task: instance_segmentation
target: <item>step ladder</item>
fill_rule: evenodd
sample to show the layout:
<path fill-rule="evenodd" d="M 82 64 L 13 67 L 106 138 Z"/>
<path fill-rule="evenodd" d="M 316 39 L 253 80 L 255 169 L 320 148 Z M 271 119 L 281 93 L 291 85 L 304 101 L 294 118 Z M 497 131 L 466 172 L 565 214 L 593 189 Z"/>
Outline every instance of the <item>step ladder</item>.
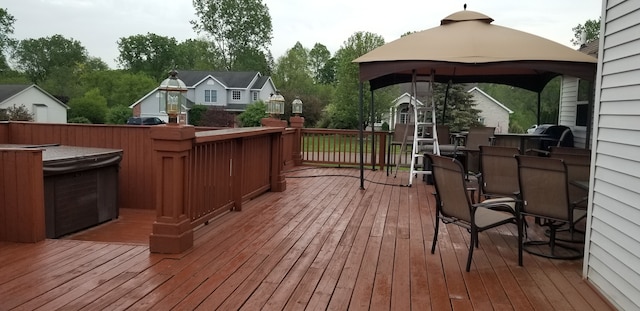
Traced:
<path fill-rule="evenodd" d="M 414 177 L 421 175 L 431 175 L 432 171 L 426 167 L 427 161 L 424 153 L 429 152 L 440 156 L 440 151 L 436 127 L 436 117 L 435 102 L 433 94 L 433 82 L 432 75 L 428 77 L 428 100 L 423 105 L 419 105 L 417 99 L 417 78 L 414 73 L 412 81 L 413 94 L 413 99 L 411 103 L 414 120 L 413 138 L 412 145 L 409 183 L 408 186 L 412 185 Z M 418 162 L 422 163 L 421 167 Z M 431 148 L 426 147 L 431 145 Z"/>

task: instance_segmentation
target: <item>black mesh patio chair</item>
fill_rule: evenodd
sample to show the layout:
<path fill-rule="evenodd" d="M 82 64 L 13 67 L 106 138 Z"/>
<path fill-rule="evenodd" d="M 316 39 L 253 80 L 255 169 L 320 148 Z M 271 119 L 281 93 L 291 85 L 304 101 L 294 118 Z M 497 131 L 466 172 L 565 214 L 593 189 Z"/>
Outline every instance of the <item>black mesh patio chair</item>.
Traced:
<path fill-rule="evenodd" d="M 519 185 L 522 203 L 520 210 L 520 222 L 524 221 L 524 216 L 540 217 L 542 226 L 548 227 L 548 240 L 533 240 L 520 243 L 527 252 L 543 257 L 561 259 L 576 259 L 582 257 L 582 250 L 576 247 L 558 242 L 556 236 L 558 230 L 568 225 L 570 235 L 572 235 L 576 223 L 586 216 L 586 211 L 582 209 L 576 209 L 575 204 L 570 201 L 568 186 L 567 169 L 563 160 L 554 158 L 517 155 L 518 166 Z"/>
<path fill-rule="evenodd" d="M 453 224 L 465 228 L 471 236 L 466 267 L 466 272 L 470 270 L 474 247 L 478 247 L 478 233 L 504 224 L 513 223 L 518 226 L 518 235 L 522 235 L 522 227 L 519 223 L 519 219 L 511 213 L 495 209 L 509 209 L 508 202 L 480 203 L 472 203 L 470 196 L 467 191 L 465 177 L 461 163 L 457 159 L 430 154 L 428 156 L 432 164 L 432 171 L 435 185 L 436 213 L 435 231 L 431 251 L 433 255 L 436 246 L 440 220 L 445 224 Z M 518 264 L 522 265 L 521 249 L 519 255 Z"/>

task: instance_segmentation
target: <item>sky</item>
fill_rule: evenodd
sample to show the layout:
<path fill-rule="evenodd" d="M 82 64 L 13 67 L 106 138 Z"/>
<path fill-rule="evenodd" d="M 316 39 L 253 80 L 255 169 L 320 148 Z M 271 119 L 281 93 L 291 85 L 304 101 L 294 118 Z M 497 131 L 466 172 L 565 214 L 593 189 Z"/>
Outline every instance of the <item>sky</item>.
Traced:
<path fill-rule="evenodd" d="M 383 1 L 361 0 L 261 0 L 267 5 L 272 20 L 273 34 L 270 50 L 276 60 L 299 41 L 304 47 L 311 49 L 316 42 L 325 45 L 333 55 L 351 35 L 359 31 L 369 32 L 382 36 L 387 43 L 397 39 L 403 34 L 410 31 L 419 31 L 439 26 L 441 20 L 447 16 L 463 9 L 463 5 L 467 3 L 467 9 L 482 13 L 494 19 L 493 24 L 531 33 L 571 47 L 572 28 L 590 19 L 599 19 L 602 9 L 602 0 L 537 0 L 531 1 L 509 0 L 446 0 L 442 1 L 424 0 L 403 0 Z M 115 60 L 118 56 L 117 41 L 121 38 L 148 33 L 175 38 L 179 42 L 200 37 L 192 28 L 190 21 L 197 19 L 191 0 L 1 0 L 0 5 L 15 17 L 13 38 L 18 40 L 48 37 L 58 34 L 78 41 L 86 48 L 90 56 L 99 57 L 113 69 L 119 68 Z"/>

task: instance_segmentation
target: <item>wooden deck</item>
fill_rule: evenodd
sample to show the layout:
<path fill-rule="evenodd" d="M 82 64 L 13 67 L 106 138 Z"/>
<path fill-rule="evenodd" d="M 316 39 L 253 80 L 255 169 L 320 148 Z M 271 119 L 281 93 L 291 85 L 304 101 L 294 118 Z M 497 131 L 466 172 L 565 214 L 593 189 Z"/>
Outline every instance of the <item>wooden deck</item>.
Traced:
<path fill-rule="evenodd" d="M 517 265 L 515 226 L 505 226 L 480 234 L 480 248 L 475 252 L 471 272 L 464 272 L 469 234 L 454 226 L 442 226 L 435 255 L 429 252 L 433 234 L 434 209 L 433 188 L 419 181 L 411 188 L 394 186 L 407 183 L 406 173 L 401 173 L 398 178 L 388 177 L 384 171 L 366 171 L 366 190 L 359 190 L 359 171 L 351 169 L 315 168 L 287 172 L 287 190 L 282 193 L 269 193 L 243 205 L 243 211 L 228 213 L 196 231 L 195 247 L 182 255 L 150 254 L 146 245 L 153 213 L 123 210 L 120 219 L 67 238 L 31 244 L 0 243 L 0 310 L 102 310 L 170 310 L 236 310 L 347 310 L 609 310 L 613 308 L 581 278 L 582 261 L 549 260 L 524 253 L 524 268 Z"/>

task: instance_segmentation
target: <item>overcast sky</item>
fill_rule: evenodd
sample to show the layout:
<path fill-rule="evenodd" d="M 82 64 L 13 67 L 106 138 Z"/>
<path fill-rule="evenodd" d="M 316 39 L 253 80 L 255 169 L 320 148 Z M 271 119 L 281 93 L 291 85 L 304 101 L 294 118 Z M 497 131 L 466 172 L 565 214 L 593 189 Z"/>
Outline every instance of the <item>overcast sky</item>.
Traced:
<path fill-rule="evenodd" d="M 275 59 L 281 56 L 299 40 L 305 48 L 312 48 L 315 43 L 322 43 L 334 54 L 348 38 L 357 31 L 366 31 L 380 35 L 389 43 L 409 31 L 420 31 L 438 26 L 443 18 L 462 9 L 464 2 L 468 4 L 467 9 L 485 14 L 494 19 L 494 24 L 528 32 L 570 46 L 573 35 L 572 28 L 590 19 L 597 19 L 601 14 L 602 0 L 469 0 L 465 1 L 453 0 L 436 1 L 430 0 L 401 0 L 383 1 L 361 0 L 262 0 L 268 6 L 273 25 L 273 37 L 270 49 Z M 0 5 L 16 18 L 14 39 L 40 38 L 60 34 L 69 39 L 79 40 L 91 56 L 99 57 L 112 68 L 117 68 L 115 60 L 118 55 L 117 42 L 119 38 L 140 34 L 154 33 L 161 36 L 174 37 L 178 42 L 198 37 L 189 21 L 197 18 L 191 0 L 2 0 Z"/>

